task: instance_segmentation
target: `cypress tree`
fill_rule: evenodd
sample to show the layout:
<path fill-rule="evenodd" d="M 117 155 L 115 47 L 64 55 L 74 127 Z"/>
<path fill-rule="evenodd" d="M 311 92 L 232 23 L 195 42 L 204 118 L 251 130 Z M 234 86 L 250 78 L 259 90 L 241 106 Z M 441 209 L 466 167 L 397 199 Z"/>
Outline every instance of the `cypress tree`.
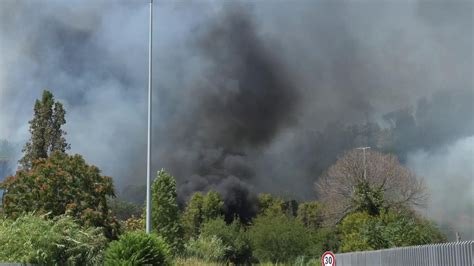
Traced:
<path fill-rule="evenodd" d="M 23 149 L 24 157 L 19 161 L 22 169 L 26 169 L 30 168 L 34 160 L 42 159 L 46 159 L 51 153 L 57 151 L 63 153 L 70 148 L 65 139 L 66 132 L 61 127 L 66 123 L 65 116 L 65 111 L 62 104 L 60 102 L 56 102 L 52 93 L 48 90 L 44 90 L 41 100 L 36 100 L 34 108 L 34 114 L 33 119 L 29 122 L 30 126 L 29 130 L 31 134 L 31 138 L 25 145 Z"/>
<path fill-rule="evenodd" d="M 176 182 L 173 176 L 172 176 L 162 169 L 158 173 L 157 177 L 152 184 L 152 222 L 153 230 L 165 239 L 175 252 L 178 252 L 182 250 L 183 245 L 182 241 L 183 233 L 182 227 L 180 223 L 179 209 L 177 201 Z"/>

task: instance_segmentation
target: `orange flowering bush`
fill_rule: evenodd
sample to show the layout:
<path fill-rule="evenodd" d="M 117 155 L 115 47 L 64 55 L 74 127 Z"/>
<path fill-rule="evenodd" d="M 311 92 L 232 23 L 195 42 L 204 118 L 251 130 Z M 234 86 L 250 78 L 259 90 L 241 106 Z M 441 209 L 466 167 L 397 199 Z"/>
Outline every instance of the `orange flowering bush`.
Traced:
<path fill-rule="evenodd" d="M 0 184 L 0 188 L 5 189 L 2 197 L 4 213 L 7 217 L 15 218 L 24 213 L 31 212 L 39 214 L 47 214 L 52 217 L 64 214 L 70 215 L 83 225 L 90 226 L 103 227 L 107 236 L 113 238 L 117 236 L 118 223 L 111 217 L 107 203 L 107 196 L 114 196 L 114 191 L 112 179 L 102 175 L 97 167 L 88 165 L 80 155 L 69 155 L 59 152 L 55 152 L 50 157 L 33 161 L 31 168 L 17 171 L 16 175 L 8 177 Z"/>

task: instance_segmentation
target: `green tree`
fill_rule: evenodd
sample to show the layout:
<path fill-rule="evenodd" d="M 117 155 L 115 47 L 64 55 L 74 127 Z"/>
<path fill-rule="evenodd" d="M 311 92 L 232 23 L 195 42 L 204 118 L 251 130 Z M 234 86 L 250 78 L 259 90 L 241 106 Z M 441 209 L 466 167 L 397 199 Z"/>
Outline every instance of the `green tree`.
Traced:
<path fill-rule="evenodd" d="M 214 219 L 222 216 L 224 211 L 224 203 L 219 193 L 214 191 L 210 191 L 204 196 L 202 206 L 202 220 L 205 221 L 212 219 Z"/>
<path fill-rule="evenodd" d="M 34 108 L 34 117 L 30 122 L 29 120 L 31 137 L 23 149 L 24 155 L 20 162 L 22 169 L 28 169 L 31 167 L 34 160 L 47 158 L 52 152 L 60 152 L 64 153 L 69 147 L 65 139 L 66 132 L 61 127 L 66 123 L 65 116 L 65 111 L 62 104 L 59 102 L 55 101 L 53 94 L 46 90 L 43 93 L 41 100 L 36 100 Z"/>
<path fill-rule="evenodd" d="M 189 200 L 181 218 L 185 234 L 186 239 L 192 238 L 196 238 L 200 233 L 201 224 L 206 221 L 211 220 L 217 218 L 223 217 L 224 211 L 224 203 L 219 193 L 214 191 L 209 191 L 204 197 L 201 192 L 195 192 Z"/>
<path fill-rule="evenodd" d="M 174 252 L 178 252 L 182 250 L 183 244 L 182 240 L 183 234 L 181 223 L 180 225 L 179 210 L 177 200 L 176 183 L 175 178 L 162 169 L 158 173 L 157 177 L 154 181 L 152 187 L 152 222 L 153 230 L 163 237 L 170 246 Z"/>
<path fill-rule="evenodd" d="M 274 263 L 279 262 L 288 262 L 293 260 L 300 255 L 307 255 L 312 253 L 312 236 L 310 232 L 302 223 L 287 215 L 283 214 L 277 214 L 273 215 L 268 214 L 264 215 L 261 215 L 256 218 L 249 230 L 250 238 L 254 255 L 261 263 L 270 261 Z"/>
<path fill-rule="evenodd" d="M 259 213 L 261 214 L 270 213 L 272 214 L 285 213 L 285 203 L 282 199 L 274 197 L 270 194 L 266 193 L 262 193 L 258 195 L 258 205 Z"/>
<path fill-rule="evenodd" d="M 370 215 L 366 212 L 361 212 L 353 213 L 344 218 L 340 226 L 342 237 L 341 251 L 345 252 L 382 249 L 395 247 L 419 245 L 439 243 L 445 241 L 444 235 L 431 223 L 411 211 L 406 210 L 404 211 L 391 211 L 383 212 L 377 216 Z"/>
<path fill-rule="evenodd" d="M 321 203 L 316 201 L 311 201 L 309 202 L 305 202 L 301 203 L 298 207 L 297 214 L 297 220 L 301 222 L 307 227 L 312 229 L 316 229 L 321 227 L 323 220 L 323 207 Z"/>
<path fill-rule="evenodd" d="M 200 231 L 200 227 L 203 221 L 202 211 L 203 201 L 203 197 L 201 192 L 195 192 L 192 196 L 188 203 L 182 216 L 182 222 L 185 234 L 185 238 L 187 239 L 191 238 L 195 238 L 199 235 Z"/>
<path fill-rule="evenodd" d="M 15 218 L 26 212 L 33 212 L 39 214 L 46 214 L 50 217 L 66 214 L 73 216 L 84 225 L 91 226 L 104 227 L 106 236 L 113 238 L 117 235 L 118 223 L 110 215 L 106 197 L 114 197 L 112 178 L 100 175 L 100 171 L 97 167 L 88 165 L 80 155 L 71 156 L 60 152 L 55 152 L 48 158 L 35 160 L 29 170 L 23 169 L 19 170 L 15 176 L 11 176 L 0 183 L 0 188 L 4 189 L 2 200 L 4 212 L 8 217 Z"/>
<path fill-rule="evenodd" d="M 252 252 L 249 235 L 245 231 L 244 225 L 240 224 L 239 219 L 234 219 L 230 225 L 226 223 L 223 218 L 216 218 L 203 223 L 201 229 L 201 236 L 208 238 L 215 236 L 222 240 L 223 244 L 228 247 L 225 256 L 226 261 L 229 261 L 237 265 L 247 264 L 251 262 L 252 256 Z"/>
<path fill-rule="evenodd" d="M 387 244 L 385 240 L 381 237 L 381 228 L 377 225 L 376 220 L 377 219 L 367 213 L 361 213 L 353 213 L 344 218 L 340 226 L 342 234 L 342 240 L 341 251 L 346 252 L 355 251 L 372 250 L 380 248 L 386 248 Z"/>

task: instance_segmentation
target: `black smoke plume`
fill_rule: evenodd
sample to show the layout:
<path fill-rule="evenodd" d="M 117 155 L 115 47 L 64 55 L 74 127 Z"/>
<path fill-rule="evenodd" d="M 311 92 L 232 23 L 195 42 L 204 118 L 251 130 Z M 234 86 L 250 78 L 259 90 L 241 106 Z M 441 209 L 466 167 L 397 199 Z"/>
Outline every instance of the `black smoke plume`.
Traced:
<path fill-rule="evenodd" d="M 204 60 L 210 64 L 206 67 L 203 82 L 197 82 L 190 92 L 192 96 L 185 113 L 178 114 L 167 126 L 164 135 L 169 136 L 169 154 L 175 154 L 175 150 L 186 151 L 186 157 L 192 156 L 190 168 L 176 174 L 180 176 L 189 176 L 180 185 L 180 195 L 187 197 L 191 192 L 213 189 L 223 193 L 229 218 L 237 213 L 245 220 L 253 213 L 254 195 L 249 186 L 256 177 L 251 153 L 270 143 L 279 131 L 290 124 L 298 99 L 298 94 L 277 56 L 267 49 L 255 30 L 255 26 L 252 18 L 243 8 L 233 8 L 215 19 L 212 23 L 197 31 L 196 44 Z M 175 165 L 172 169 L 180 169 L 181 159 L 170 162 Z M 162 145 L 156 145 L 157 149 Z"/>
<path fill-rule="evenodd" d="M 345 150 L 367 145 L 383 151 L 396 153 L 406 164 L 423 175 L 435 191 L 447 183 L 454 183 L 459 187 L 471 188 L 473 177 L 468 165 L 472 160 L 462 161 L 455 171 L 446 163 L 446 177 L 429 170 L 430 162 L 449 162 L 448 158 L 466 158 L 462 145 L 469 145 L 474 134 L 473 117 L 473 3 L 466 1 L 439 2 L 435 1 L 389 1 L 365 2 L 296 0 L 292 1 L 265 1 L 229 3 L 198 1 L 186 3 L 155 1 L 155 14 L 153 170 L 165 168 L 178 178 L 180 197 L 183 202 L 195 191 L 218 190 L 224 195 L 230 215 L 237 212 L 245 219 L 254 213 L 255 192 L 268 192 L 294 199 L 317 199 L 313 185 L 321 173 Z M 142 203 L 144 194 L 140 186 L 145 180 L 147 49 L 147 4 L 140 1 L 55 1 L 41 2 L 0 0 L 0 139 L 7 139 L 21 147 L 28 137 L 27 122 L 31 119 L 33 102 L 45 87 L 51 89 L 57 98 L 66 104 L 68 138 L 74 152 L 83 154 L 88 161 L 97 165 L 108 175 L 114 176 L 118 190 Z M 433 193 L 434 202 L 446 209 L 457 210 L 454 203 L 444 200 Z M 467 189 L 466 195 L 474 194 L 473 189 Z"/>

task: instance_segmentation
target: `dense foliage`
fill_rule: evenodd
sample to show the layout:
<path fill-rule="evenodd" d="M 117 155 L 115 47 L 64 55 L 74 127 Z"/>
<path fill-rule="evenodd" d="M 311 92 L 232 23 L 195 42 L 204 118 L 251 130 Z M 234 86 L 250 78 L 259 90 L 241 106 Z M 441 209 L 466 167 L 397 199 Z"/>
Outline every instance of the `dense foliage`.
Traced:
<path fill-rule="evenodd" d="M 107 202 L 107 196 L 114 196 L 113 182 L 110 177 L 100 175 L 100 171 L 97 167 L 88 165 L 80 155 L 71 156 L 60 152 L 54 152 L 50 157 L 34 161 L 30 169 L 19 170 L 15 176 L 8 177 L 4 182 L 0 183 L 0 187 L 4 189 L 3 204 L 4 213 L 9 217 L 14 218 L 19 217 L 22 213 L 33 212 L 40 214 L 46 214 L 50 217 L 66 214 L 70 215 L 86 226 L 104 227 L 107 237 L 116 237 L 118 228 L 118 224 L 109 214 Z"/>
<path fill-rule="evenodd" d="M 254 256 L 261 262 L 269 261 L 274 262 L 283 262 L 293 260 L 300 255 L 303 255 L 308 253 L 311 246 L 311 235 L 302 223 L 286 215 L 279 214 L 281 215 L 264 215 L 257 217 L 249 230 L 252 248 Z"/>
<path fill-rule="evenodd" d="M 222 240 L 224 245 L 228 247 L 225 254 L 225 260 L 233 263 L 239 265 L 251 262 L 252 254 L 252 250 L 250 242 L 249 234 L 245 230 L 244 226 L 236 219 L 230 224 L 227 224 L 221 217 L 216 219 L 210 220 L 202 224 L 201 232 L 201 236 L 208 237 L 208 238 L 213 236 L 217 237 Z"/>
<path fill-rule="evenodd" d="M 204 197 L 201 192 L 197 192 L 193 194 L 187 205 L 181 218 L 184 229 L 186 239 L 193 238 L 197 238 L 200 232 L 202 223 L 211 220 L 218 218 L 222 218 L 224 213 L 224 203 L 221 198 L 220 194 L 214 191 L 209 191 Z"/>
<path fill-rule="evenodd" d="M 6 219 L 0 221 L 0 262 L 16 262 L 46 265 L 99 265 L 102 261 L 102 252 L 105 247 L 107 242 L 100 229 L 91 227 L 87 227 L 81 226 L 73 221 L 71 217 L 60 216 L 53 219 L 46 219 L 43 217 L 28 214 L 15 220 Z"/>
<path fill-rule="evenodd" d="M 147 234 L 143 232 L 130 232 L 121 236 L 118 240 L 111 242 L 105 252 L 105 260 L 104 264 L 112 266 L 121 265 L 171 265 L 171 254 L 170 249 L 163 238 L 154 234 Z"/>
<path fill-rule="evenodd" d="M 283 200 L 275 197 L 270 194 L 266 193 L 263 193 L 258 196 L 258 209 L 260 214 L 266 214 L 271 213 L 275 214 L 282 213 L 285 211 L 285 204 Z"/>
<path fill-rule="evenodd" d="M 152 184 L 152 226 L 153 230 L 163 237 L 170 246 L 174 252 L 178 252 L 182 250 L 183 245 L 182 241 L 183 235 L 182 227 L 179 220 L 179 210 L 177 201 L 176 182 L 172 176 L 163 170 L 160 170 L 157 177 Z"/>
<path fill-rule="evenodd" d="M 445 238 L 433 224 L 407 211 L 403 212 L 388 211 L 376 216 L 372 216 L 365 212 L 354 213 L 347 216 L 341 223 L 342 241 L 341 251 L 344 252 L 383 249 L 394 247 L 420 245 L 444 242 Z"/>
<path fill-rule="evenodd" d="M 203 221 L 207 221 L 213 219 L 223 216 L 224 212 L 224 203 L 219 193 L 214 191 L 210 191 L 204 196 L 202 206 L 202 219 Z"/>
<path fill-rule="evenodd" d="M 200 227 L 203 221 L 202 213 L 203 197 L 200 192 L 195 192 L 192 196 L 187 205 L 182 216 L 182 222 L 185 234 L 185 239 L 196 238 L 199 236 L 200 231 Z"/>
<path fill-rule="evenodd" d="M 321 227 L 324 219 L 324 212 L 323 207 L 321 203 L 316 201 L 308 201 L 310 202 L 305 202 L 301 203 L 298 207 L 297 214 L 297 220 L 303 223 L 306 227 L 314 229 L 317 229 Z"/>

